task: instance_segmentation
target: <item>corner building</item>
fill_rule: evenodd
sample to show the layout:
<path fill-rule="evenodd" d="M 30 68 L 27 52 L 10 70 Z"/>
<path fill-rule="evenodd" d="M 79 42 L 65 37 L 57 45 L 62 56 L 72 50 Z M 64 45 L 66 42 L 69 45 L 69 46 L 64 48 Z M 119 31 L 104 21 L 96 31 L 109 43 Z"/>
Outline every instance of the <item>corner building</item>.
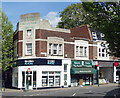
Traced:
<path fill-rule="evenodd" d="M 31 14 L 27 14 L 21 15 L 19 21 L 17 25 L 17 28 L 14 34 L 14 66 L 12 74 L 12 86 L 17 88 L 20 89 L 25 89 L 27 86 L 28 81 L 29 83 L 29 89 L 35 89 L 45 87 L 66 87 L 70 86 L 70 69 L 71 61 L 70 57 L 72 57 L 72 54 L 69 54 L 70 51 L 73 51 L 71 47 L 71 44 L 67 44 L 68 40 L 69 42 L 70 30 L 68 30 L 56 28 L 51 27 L 48 21 L 46 20 L 42 20 L 40 17 L 40 13 L 29 13 Z M 28 74 L 28 70 L 29 68 L 30 72 Z"/>

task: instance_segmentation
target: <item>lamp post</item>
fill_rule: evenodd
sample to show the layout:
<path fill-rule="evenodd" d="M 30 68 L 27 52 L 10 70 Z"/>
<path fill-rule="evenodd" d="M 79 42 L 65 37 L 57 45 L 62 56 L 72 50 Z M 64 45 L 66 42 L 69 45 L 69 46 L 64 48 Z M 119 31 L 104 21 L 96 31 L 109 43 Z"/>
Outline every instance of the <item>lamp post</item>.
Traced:
<path fill-rule="evenodd" d="M 97 71 L 98 77 L 97 75 L 98 79 L 98 88 L 99 86 L 99 62 L 97 60 L 96 64 L 97 62 L 96 67 L 97 65 Z"/>
<path fill-rule="evenodd" d="M 98 78 L 98 88 L 99 86 L 99 66 L 97 66 Z"/>

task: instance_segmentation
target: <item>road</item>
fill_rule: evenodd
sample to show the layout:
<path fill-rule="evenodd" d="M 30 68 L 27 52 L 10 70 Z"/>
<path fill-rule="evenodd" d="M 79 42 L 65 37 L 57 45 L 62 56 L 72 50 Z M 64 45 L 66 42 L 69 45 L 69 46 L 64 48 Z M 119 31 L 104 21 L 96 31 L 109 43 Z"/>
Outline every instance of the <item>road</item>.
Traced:
<path fill-rule="evenodd" d="M 101 85 L 98 87 L 97 85 L 95 86 L 77 87 L 61 88 L 56 88 L 46 89 L 34 90 L 26 92 L 21 91 L 23 90 L 17 91 L 5 92 L 1 94 L 4 96 L 23 96 L 21 97 L 26 96 L 58 96 L 71 97 L 76 96 L 74 97 L 79 96 L 84 96 L 88 97 L 92 96 L 90 97 L 95 96 L 100 96 L 104 98 L 106 95 L 106 97 L 111 96 L 111 98 L 113 98 L 113 96 L 119 92 L 120 94 L 120 86 L 117 84 L 109 84 L 105 85 Z"/>

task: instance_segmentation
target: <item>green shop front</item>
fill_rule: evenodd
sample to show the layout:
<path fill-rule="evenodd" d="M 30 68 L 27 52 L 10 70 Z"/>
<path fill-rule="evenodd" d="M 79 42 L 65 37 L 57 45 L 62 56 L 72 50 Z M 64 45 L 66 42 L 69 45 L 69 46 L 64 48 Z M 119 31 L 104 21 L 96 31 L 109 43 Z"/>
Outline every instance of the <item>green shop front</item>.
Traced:
<path fill-rule="evenodd" d="M 96 73 L 96 71 L 92 66 L 92 61 L 72 61 L 71 74 L 71 86 L 88 86 L 93 85 L 94 78 L 93 78 Z"/>

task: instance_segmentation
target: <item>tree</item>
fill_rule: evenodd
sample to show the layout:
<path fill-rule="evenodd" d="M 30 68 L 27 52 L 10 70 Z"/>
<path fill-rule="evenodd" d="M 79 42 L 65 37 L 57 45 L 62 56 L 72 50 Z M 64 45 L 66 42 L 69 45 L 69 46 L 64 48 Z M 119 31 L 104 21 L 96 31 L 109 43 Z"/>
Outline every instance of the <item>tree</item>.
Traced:
<path fill-rule="evenodd" d="M 85 12 L 81 3 L 76 3 L 78 4 L 72 4 L 70 5 L 61 12 L 60 13 L 61 20 L 58 24 L 57 27 L 60 28 L 66 28 L 67 29 L 79 26 L 83 24 L 84 24 L 84 15 L 86 15 L 86 12 Z"/>
<path fill-rule="evenodd" d="M 2 54 L 1 57 L 2 55 L 1 60 L 2 58 L 1 62 L 3 71 L 7 70 L 10 66 L 11 68 L 13 64 L 10 62 L 13 61 L 13 29 L 12 31 L 13 26 L 9 20 L 8 22 L 8 18 L 2 11 L 1 13 L 1 19 L 2 17 L 1 22 L 0 24 L 2 29 L 1 32 L 2 39 L 1 43 L 2 41 L 1 45 L 2 43 L 1 49 L 2 47 L 1 51 L 2 49 Z"/>
<path fill-rule="evenodd" d="M 88 13 L 89 13 L 85 18 L 85 23 L 89 23 L 90 25 L 90 27 L 94 28 L 94 29 L 99 31 L 103 33 L 104 35 L 105 33 L 105 39 L 109 44 L 110 54 L 116 56 L 116 57 L 120 57 L 120 3 L 118 2 L 84 2 L 82 3 L 84 10 Z"/>

